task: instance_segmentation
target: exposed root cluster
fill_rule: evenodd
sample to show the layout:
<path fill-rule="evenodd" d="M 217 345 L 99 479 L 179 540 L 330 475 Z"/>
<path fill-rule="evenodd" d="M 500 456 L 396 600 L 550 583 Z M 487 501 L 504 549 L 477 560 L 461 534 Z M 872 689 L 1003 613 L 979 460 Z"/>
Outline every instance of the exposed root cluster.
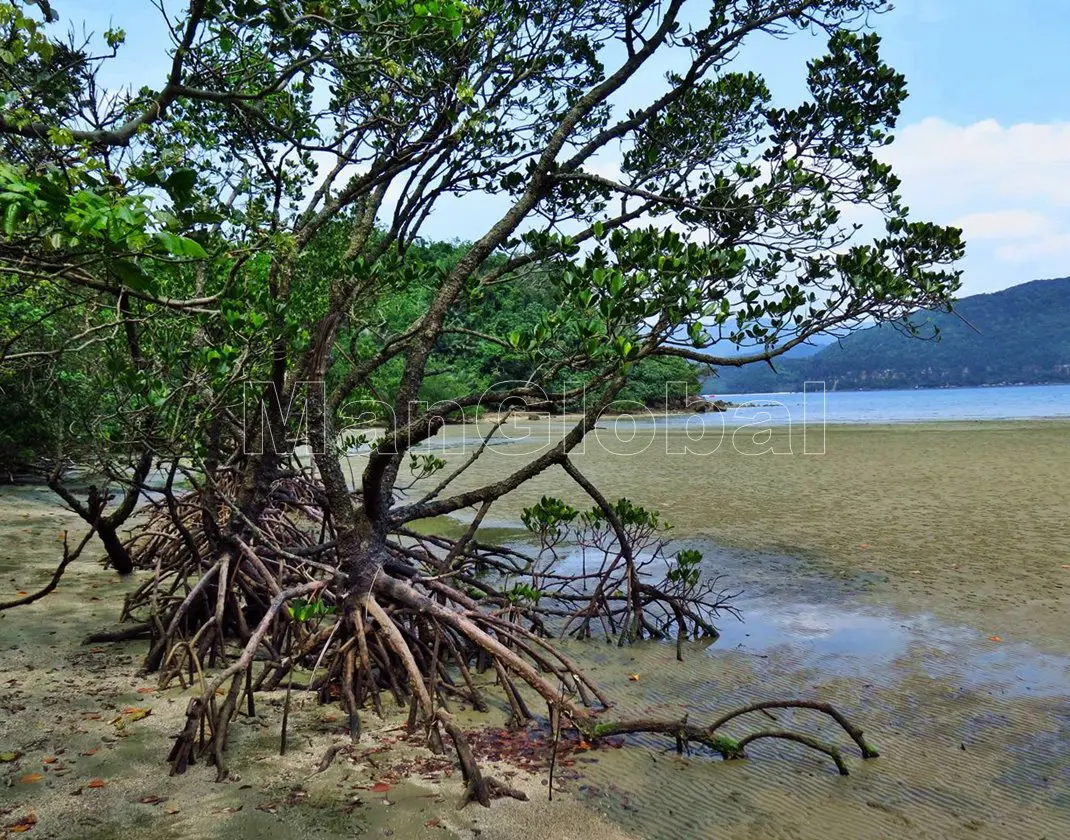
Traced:
<path fill-rule="evenodd" d="M 408 708 L 409 731 L 423 731 L 431 750 L 441 753 L 449 742 L 458 756 L 467 786 L 463 804 L 518 793 L 483 775 L 450 709 L 456 703 L 487 711 L 483 674 L 492 674 L 508 706 L 511 725 L 524 726 L 537 716 L 531 704 L 536 697 L 559 727 L 575 728 L 593 743 L 612 735 L 651 731 L 709 747 L 728 759 L 743 758 L 747 745 L 761 738 L 789 739 L 830 756 L 841 773 L 848 772 L 838 749 L 801 733 L 759 730 L 736 742 L 720 734 L 721 726 L 742 713 L 777 706 L 810 707 L 833 717 L 869 758 L 876 755 L 850 723 L 828 705 L 801 701 L 766 703 L 738 710 L 703 728 L 683 720 L 605 720 L 609 699 L 555 643 L 553 631 L 589 634 L 592 624 L 618 634 L 629 625 L 640 635 L 668 636 L 670 624 L 679 636 L 713 634 L 712 613 L 724 600 L 709 597 L 713 589 L 679 584 L 659 587 L 632 551 L 592 537 L 601 555 L 597 567 L 567 574 L 511 548 L 484 545 L 473 538 L 474 529 L 456 541 L 403 531 L 391 538 L 389 555 L 368 594 L 354 598 L 333 557 L 336 535 L 312 479 L 300 474 L 276 481 L 257 521 L 221 540 L 202 526 L 244 516 L 219 489 L 176 495 L 168 487 L 130 547 L 139 563 L 154 572 L 125 602 L 123 617 L 134 625 L 124 636 L 142 634 L 151 638 L 143 669 L 157 673 L 161 689 L 176 681 L 199 688 L 168 758 L 174 774 L 202 759 L 215 765 L 220 780 L 227 775 L 226 750 L 230 723 L 239 712 L 254 715 L 258 692 L 286 687 L 299 669 L 322 702 L 338 702 L 347 717 L 351 740 L 360 739 L 362 713 L 369 707 L 381 715 L 387 703 Z M 518 588 L 538 593 L 525 600 L 515 597 Z M 213 517 L 201 515 L 210 503 Z"/>

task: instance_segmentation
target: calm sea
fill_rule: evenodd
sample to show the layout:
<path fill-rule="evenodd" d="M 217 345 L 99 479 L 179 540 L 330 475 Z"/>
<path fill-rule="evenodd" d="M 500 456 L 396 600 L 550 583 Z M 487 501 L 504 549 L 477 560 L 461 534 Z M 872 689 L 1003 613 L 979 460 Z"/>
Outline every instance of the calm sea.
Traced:
<path fill-rule="evenodd" d="M 718 394 L 708 395 L 738 405 L 724 415 L 706 415 L 712 420 L 740 423 L 757 422 L 770 425 L 797 422 L 804 417 L 809 422 L 848 423 L 887 423 L 950 420 L 986 420 L 1070 417 L 1070 385 L 1021 386 L 885 391 L 824 391 L 818 385 L 807 392 L 760 394 Z"/>

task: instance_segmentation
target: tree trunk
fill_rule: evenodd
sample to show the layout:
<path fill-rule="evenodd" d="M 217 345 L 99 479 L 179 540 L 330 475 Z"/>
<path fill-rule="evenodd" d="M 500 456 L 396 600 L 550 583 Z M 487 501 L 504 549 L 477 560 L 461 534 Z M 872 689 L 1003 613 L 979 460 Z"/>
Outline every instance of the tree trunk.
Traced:
<path fill-rule="evenodd" d="M 132 573 L 134 566 L 129 554 L 118 535 L 115 527 L 102 521 L 98 526 L 98 534 L 106 550 L 110 564 L 120 575 L 126 575 Z"/>

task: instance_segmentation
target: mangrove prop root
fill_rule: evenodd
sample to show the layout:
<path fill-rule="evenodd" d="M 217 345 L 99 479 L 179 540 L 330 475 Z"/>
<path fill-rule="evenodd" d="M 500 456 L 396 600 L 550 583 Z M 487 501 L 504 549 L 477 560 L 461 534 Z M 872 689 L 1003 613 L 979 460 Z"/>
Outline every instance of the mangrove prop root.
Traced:
<path fill-rule="evenodd" d="M 466 785 L 466 792 L 458 804 L 459 811 L 472 802 L 476 802 L 488 808 L 492 798 L 510 797 L 526 802 L 528 798 L 525 793 L 509 786 L 492 777 L 483 777 L 469 745 L 463 733 L 447 712 L 439 708 L 436 714 L 438 719 L 454 744 L 462 770 L 462 776 Z"/>
<path fill-rule="evenodd" d="M 595 721 L 590 719 L 575 721 L 577 728 L 592 742 L 610 736 L 642 733 L 661 734 L 675 739 L 677 751 L 681 752 L 685 744 L 693 742 L 703 745 L 718 753 L 726 760 L 746 759 L 746 748 L 750 743 L 762 739 L 786 740 L 803 745 L 828 756 L 834 763 L 840 775 L 848 775 L 849 771 L 838 748 L 807 734 L 784 730 L 763 730 L 750 733 L 738 739 L 719 733 L 727 723 L 752 712 L 767 712 L 772 708 L 813 710 L 827 715 L 845 732 L 858 747 L 864 759 L 876 758 L 880 753 L 865 740 L 862 732 L 834 707 L 825 702 L 804 700 L 775 700 L 756 703 L 728 712 L 707 726 L 700 726 L 690 723 L 686 717 L 674 720 L 640 718 L 620 721 Z"/>
<path fill-rule="evenodd" d="M 469 743 L 451 715 L 447 701 L 487 711 L 486 687 L 494 680 L 515 725 L 523 726 L 533 719 L 531 700 L 539 697 L 552 712 L 555 738 L 571 728 L 593 742 L 611 735 L 650 731 L 672 738 L 682 752 L 688 743 L 704 744 L 727 759 L 745 758 L 747 746 L 760 739 L 790 741 L 825 754 L 843 774 L 848 771 L 838 747 L 780 724 L 734 739 L 721 729 L 747 713 L 780 708 L 814 710 L 835 722 L 868 758 L 878 755 L 852 723 L 829 704 L 812 701 L 767 701 L 736 709 L 705 728 L 684 720 L 602 721 L 611 701 L 549 635 L 550 618 L 559 629 L 580 622 L 615 636 L 641 619 L 648 636 L 713 635 L 697 603 L 633 578 L 596 577 L 581 595 L 565 586 L 563 575 L 549 575 L 563 587 L 539 603 L 518 606 L 502 596 L 508 585 L 495 579 L 522 560 L 512 549 L 491 547 L 470 536 L 463 542 L 398 532 L 408 542 L 388 543 L 384 562 L 366 592 L 342 575 L 333 521 L 320 507 L 322 495 L 316 482 L 301 473 L 276 481 L 258 518 L 230 531 L 227 523 L 246 516 L 231 503 L 217 502 L 213 528 L 203 527 L 204 506 L 233 492 L 226 476 L 216 479 L 212 496 L 196 491 L 157 506 L 131 542 L 131 556 L 151 575 L 125 600 L 123 618 L 131 628 L 96 639 L 150 637 L 143 670 L 157 674 L 162 688 L 175 679 L 195 692 L 168 758 L 172 774 L 182 774 L 198 759 L 215 766 L 218 780 L 227 778 L 226 755 L 231 722 L 237 714 L 255 715 L 255 694 L 287 688 L 301 670 L 321 703 L 337 703 L 348 722 L 349 745 L 361 739 L 361 711 L 370 705 L 381 718 L 383 692 L 410 711 L 410 733 L 424 732 L 429 749 L 441 753 L 448 739 L 456 754 L 465 782 L 464 804 L 524 794 L 482 774 Z M 620 569 L 637 564 L 625 555 L 609 559 L 603 568 Z M 328 766 L 339 750 L 324 756 Z"/>

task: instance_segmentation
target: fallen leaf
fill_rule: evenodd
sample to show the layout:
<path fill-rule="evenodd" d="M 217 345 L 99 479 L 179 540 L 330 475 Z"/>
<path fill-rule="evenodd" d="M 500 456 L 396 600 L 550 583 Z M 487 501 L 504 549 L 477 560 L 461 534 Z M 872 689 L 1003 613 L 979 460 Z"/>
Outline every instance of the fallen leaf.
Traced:
<path fill-rule="evenodd" d="M 591 747 L 589 743 L 585 740 L 580 740 L 577 746 L 577 750 L 589 750 Z"/>
<path fill-rule="evenodd" d="M 858 548 L 864 550 L 871 548 L 871 544 L 867 543 L 860 543 L 859 545 L 858 543 Z"/>
<path fill-rule="evenodd" d="M 38 773 L 30 773 L 23 775 L 20 779 L 21 783 L 31 784 L 39 782 L 43 777 L 42 773 Z"/>
<path fill-rule="evenodd" d="M 440 820 L 436 819 L 429 819 L 424 824 L 426 828 L 437 828 L 441 827 Z"/>
<path fill-rule="evenodd" d="M 166 814 L 173 815 L 179 813 L 180 809 L 173 807 L 169 807 L 165 809 Z"/>
<path fill-rule="evenodd" d="M 82 756 L 91 756 L 95 754 L 99 751 L 99 747 L 95 747 L 81 753 Z"/>
<path fill-rule="evenodd" d="M 239 805 L 240 806 L 227 806 L 219 808 L 213 810 L 212 813 L 217 814 L 233 814 L 238 812 L 242 810 L 243 806 Z"/>
<path fill-rule="evenodd" d="M 21 753 L 16 751 L 11 751 L 7 752 L 0 752 L 0 763 L 8 763 L 16 761 L 21 755 Z"/>
<path fill-rule="evenodd" d="M 997 635 L 989 636 L 989 640 L 995 642 L 1001 642 L 1002 638 L 1001 637 Z"/>
<path fill-rule="evenodd" d="M 44 764 L 48 765 L 55 764 L 59 759 L 55 756 L 47 756 L 42 759 Z"/>
<path fill-rule="evenodd" d="M 85 786 L 91 789 L 98 789 L 102 788 L 106 786 L 106 782 L 102 779 L 93 779 Z"/>
<path fill-rule="evenodd" d="M 141 694 L 145 694 L 154 693 L 157 689 L 152 686 L 144 686 L 136 689 L 136 693 Z"/>
<path fill-rule="evenodd" d="M 391 784 L 384 782 L 377 782 L 371 786 L 371 791 L 375 793 L 385 793 L 391 790 L 392 786 Z"/>
<path fill-rule="evenodd" d="M 641 676 L 637 673 L 634 674 L 630 674 L 627 679 L 630 681 L 639 681 Z"/>
<path fill-rule="evenodd" d="M 27 596 L 29 592 L 23 591 L 18 591 L 16 596 L 22 597 Z"/>
<path fill-rule="evenodd" d="M 155 795 L 147 795 L 137 800 L 138 804 L 156 805 L 166 801 L 166 797 L 162 797 Z"/>
<path fill-rule="evenodd" d="M 38 820 L 35 812 L 31 811 L 25 816 L 15 822 L 8 825 L 7 829 L 16 833 L 21 833 L 31 830 L 36 824 Z"/>

